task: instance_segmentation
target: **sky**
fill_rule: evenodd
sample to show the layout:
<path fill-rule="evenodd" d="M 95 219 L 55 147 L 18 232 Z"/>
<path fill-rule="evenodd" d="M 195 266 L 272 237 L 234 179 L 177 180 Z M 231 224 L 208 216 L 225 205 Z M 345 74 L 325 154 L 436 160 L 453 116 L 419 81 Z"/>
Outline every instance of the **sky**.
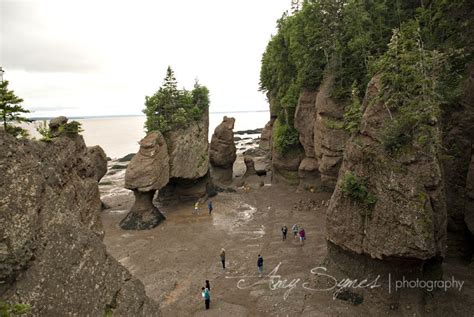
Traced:
<path fill-rule="evenodd" d="M 151 95 L 161 86 L 168 64 L 174 69 L 179 87 L 191 89 L 196 78 L 210 90 L 211 112 L 262 110 L 268 109 L 266 98 L 258 89 L 261 57 L 270 38 L 276 31 L 276 21 L 291 5 L 291 0 L 146 0 L 0 0 L 0 65 L 5 70 L 4 79 L 9 80 L 9 88 L 24 100 L 24 105 L 36 117 L 64 115 L 69 116 L 84 116 L 141 114 L 146 95 Z"/>

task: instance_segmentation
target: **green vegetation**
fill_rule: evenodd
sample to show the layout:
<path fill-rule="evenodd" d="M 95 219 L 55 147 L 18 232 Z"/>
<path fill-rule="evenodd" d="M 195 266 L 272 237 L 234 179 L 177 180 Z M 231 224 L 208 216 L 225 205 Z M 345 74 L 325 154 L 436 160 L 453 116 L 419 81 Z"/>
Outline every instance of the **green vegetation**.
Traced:
<path fill-rule="evenodd" d="M 282 124 L 279 117 L 274 124 L 273 134 L 272 138 L 274 147 L 278 152 L 283 154 L 289 152 L 293 149 L 297 148 L 299 145 L 299 135 L 297 130 L 293 127 L 287 124 Z"/>
<path fill-rule="evenodd" d="M 466 75 L 466 64 L 473 59 L 474 37 L 474 2 L 470 0 L 449 1 L 443 0 L 414 1 L 358 0 L 308 0 L 298 3 L 291 14 L 285 13 L 277 22 L 277 33 L 271 38 L 263 55 L 260 76 L 260 89 L 266 92 L 282 125 L 288 125 L 288 130 L 292 130 L 295 110 L 301 89 L 317 90 L 327 72 L 335 77 L 332 96 L 336 101 L 345 105 L 344 128 L 351 133 L 358 131 L 361 118 L 361 101 L 368 82 L 375 73 L 381 72 L 384 89 L 382 98 L 395 114 L 393 126 L 387 127 L 385 145 L 389 151 L 398 149 L 414 137 L 419 138 L 420 127 L 428 114 L 437 116 L 435 107 L 441 107 L 441 111 L 448 111 L 459 104 L 460 84 Z M 406 111 L 416 105 L 417 111 Z M 415 129 L 408 123 L 415 123 Z M 420 139 L 427 139 L 426 135 Z"/>
<path fill-rule="evenodd" d="M 29 113 L 30 111 L 25 109 L 20 105 L 24 100 L 16 96 L 12 90 L 8 90 L 8 86 L 9 82 L 6 80 L 0 82 L 0 115 L 5 131 L 10 134 L 16 137 L 27 137 L 28 135 L 27 131 L 19 126 L 15 126 L 13 123 L 31 122 L 32 121 L 20 115 L 23 113 Z"/>
<path fill-rule="evenodd" d="M 81 127 L 81 123 L 77 121 L 71 121 L 71 122 L 60 125 L 58 129 L 59 135 L 74 136 L 78 134 L 84 130 Z M 46 142 L 51 142 L 53 137 L 54 137 L 50 128 L 47 122 L 43 121 L 36 129 L 38 132 L 42 137 L 40 140 Z"/>
<path fill-rule="evenodd" d="M 379 97 L 383 102 L 391 118 L 385 128 L 382 142 L 387 150 L 393 152 L 412 142 L 415 135 L 420 143 L 425 143 L 433 137 L 432 124 L 439 117 L 441 100 L 441 96 L 437 91 L 439 84 L 439 76 L 441 72 L 441 68 L 445 61 L 443 54 L 433 50 L 425 50 L 420 31 L 420 27 L 418 21 L 408 21 L 399 29 L 395 30 L 389 45 L 388 51 L 378 59 L 374 66 L 377 73 L 381 74 L 382 88 Z"/>
<path fill-rule="evenodd" d="M 168 67 L 166 76 L 163 84 L 154 95 L 145 97 L 145 108 L 143 111 L 146 116 L 145 128 L 147 132 L 158 130 L 163 133 L 167 132 L 173 129 L 186 127 L 189 123 L 200 119 L 209 106 L 209 90 L 204 86 L 200 86 L 197 80 L 192 91 L 184 90 L 186 89 L 179 90 L 171 67 Z"/>
<path fill-rule="evenodd" d="M 372 209 L 378 199 L 373 194 L 369 192 L 365 183 L 365 182 L 360 179 L 351 172 L 347 172 L 344 177 L 342 187 L 342 191 L 353 200 L 365 208 Z"/>
<path fill-rule="evenodd" d="M 348 105 L 344 114 L 344 129 L 350 133 L 354 133 L 359 130 L 360 125 L 362 117 L 362 106 L 359 97 L 359 93 L 356 82 L 354 82 L 352 88 L 351 103 Z"/>
<path fill-rule="evenodd" d="M 7 317 L 18 316 L 23 315 L 29 312 L 31 309 L 30 305 L 24 304 L 11 304 L 1 301 L 0 302 L 0 317 Z"/>
<path fill-rule="evenodd" d="M 52 134 L 48 124 L 46 120 L 43 120 L 36 129 L 37 131 L 42 137 L 40 140 L 46 142 L 51 142 L 52 138 Z"/>
<path fill-rule="evenodd" d="M 64 134 L 70 136 L 74 136 L 78 134 L 84 130 L 81 127 L 81 123 L 77 121 L 73 120 L 73 121 L 63 124 L 59 126 L 58 130 L 60 134 Z"/>

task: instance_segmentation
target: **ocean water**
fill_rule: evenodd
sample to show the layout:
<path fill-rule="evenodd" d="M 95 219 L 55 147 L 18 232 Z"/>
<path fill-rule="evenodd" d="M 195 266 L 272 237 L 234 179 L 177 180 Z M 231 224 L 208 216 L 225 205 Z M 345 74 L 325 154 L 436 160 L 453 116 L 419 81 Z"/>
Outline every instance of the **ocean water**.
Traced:
<path fill-rule="evenodd" d="M 114 158 L 119 158 L 129 153 L 134 153 L 138 151 L 139 147 L 138 143 L 145 135 L 144 127 L 145 116 L 117 116 L 115 117 L 100 117 L 77 119 L 73 119 L 80 122 L 84 131 L 82 133 L 87 146 L 100 145 L 109 157 Z M 248 130 L 250 129 L 263 128 L 270 118 L 269 111 L 262 111 L 260 112 L 240 112 L 210 113 L 209 132 L 209 141 L 217 125 L 221 123 L 224 116 L 233 117 L 236 119 L 234 131 Z M 36 129 L 39 122 L 29 124 L 25 126 L 33 137 L 41 138 Z"/>

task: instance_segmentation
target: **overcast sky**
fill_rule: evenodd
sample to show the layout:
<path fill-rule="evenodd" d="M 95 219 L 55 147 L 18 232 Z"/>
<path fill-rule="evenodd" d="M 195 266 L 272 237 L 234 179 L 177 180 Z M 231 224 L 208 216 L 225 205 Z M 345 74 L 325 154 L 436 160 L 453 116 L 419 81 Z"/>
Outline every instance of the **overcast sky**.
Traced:
<path fill-rule="evenodd" d="M 25 100 L 24 105 L 34 111 L 33 116 L 53 116 L 61 114 L 72 116 L 140 114 L 143 107 L 145 95 L 152 95 L 161 86 L 168 64 L 173 68 L 180 87 L 192 88 L 195 77 L 211 91 L 211 111 L 254 110 L 267 110 L 266 98 L 258 89 L 261 56 L 271 35 L 275 33 L 276 21 L 290 6 L 291 0 L 129 0 L 0 0 L 1 37 L 0 42 L 0 64 L 5 70 L 4 78 L 10 81 L 9 88 Z"/>

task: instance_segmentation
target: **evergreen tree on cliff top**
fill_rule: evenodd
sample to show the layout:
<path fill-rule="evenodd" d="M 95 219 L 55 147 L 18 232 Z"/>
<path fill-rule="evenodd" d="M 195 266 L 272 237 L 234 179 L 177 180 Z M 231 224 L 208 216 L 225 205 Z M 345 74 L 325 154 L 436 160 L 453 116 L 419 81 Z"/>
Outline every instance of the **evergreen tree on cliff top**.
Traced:
<path fill-rule="evenodd" d="M 24 100 L 16 96 L 12 90 L 8 90 L 8 82 L 9 81 L 5 80 L 0 83 L 0 115 L 2 122 L 3 127 L 6 132 L 16 137 L 20 136 L 25 138 L 28 134 L 26 130 L 13 124 L 14 123 L 31 122 L 30 120 L 20 115 L 23 113 L 29 113 L 30 111 L 25 109 L 20 105 Z"/>
<path fill-rule="evenodd" d="M 189 123 L 195 120 L 199 120 L 207 109 L 209 105 L 209 91 L 205 86 L 201 86 L 196 80 L 193 91 L 189 91 L 185 89 L 179 90 L 177 87 L 177 82 L 172 69 L 168 66 L 163 84 L 154 95 L 145 97 L 145 108 L 143 111 L 146 116 L 145 128 L 147 132 L 158 131 L 165 133 L 171 130 L 187 127 Z"/>

